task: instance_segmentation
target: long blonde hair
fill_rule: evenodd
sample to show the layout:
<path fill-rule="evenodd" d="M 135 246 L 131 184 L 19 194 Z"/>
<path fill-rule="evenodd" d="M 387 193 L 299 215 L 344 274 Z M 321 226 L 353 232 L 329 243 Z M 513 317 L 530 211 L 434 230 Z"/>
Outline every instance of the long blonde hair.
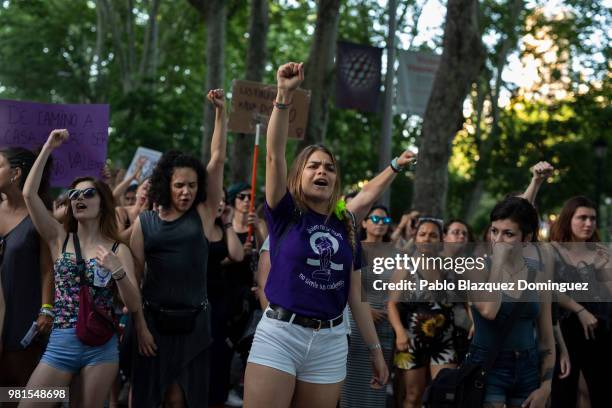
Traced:
<path fill-rule="evenodd" d="M 305 147 L 298 155 L 293 162 L 289 170 L 287 182 L 288 189 L 296 205 L 301 212 L 306 212 L 308 208 L 305 195 L 301 185 L 302 174 L 310 156 L 317 151 L 323 152 L 329 156 L 335 169 L 336 177 L 332 192 L 326 211 L 328 217 L 326 221 L 332 216 L 334 216 L 334 211 L 341 199 L 342 191 L 341 187 L 339 167 L 335 158 L 331 151 L 326 147 L 320 144 L 316 144 Z M 356 244 L 356 235 L 352 217 L 346 213 L 339 219 L 344 223 L 347 230 L 351 247 L 354 253 Z"/>

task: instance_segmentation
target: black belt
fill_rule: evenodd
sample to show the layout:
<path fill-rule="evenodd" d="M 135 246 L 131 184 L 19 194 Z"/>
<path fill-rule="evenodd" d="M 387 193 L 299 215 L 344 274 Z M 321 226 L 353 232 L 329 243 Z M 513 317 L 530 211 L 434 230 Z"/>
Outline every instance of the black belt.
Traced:
<path fill-rule="evenodd" d="M 343 321 L 343 314 L 332 320 L 322 320 L 298 315 L 278 305 L 270 304 L 269 307 L 270 309 L 266 311 L 266 316 L 269 318 L 282 321 L 289 322 L 300 325 L 300 326 L 317 330 L 331 328 L 340 325 Z M 292 316 L 293 320 L 291 321 Z"/>

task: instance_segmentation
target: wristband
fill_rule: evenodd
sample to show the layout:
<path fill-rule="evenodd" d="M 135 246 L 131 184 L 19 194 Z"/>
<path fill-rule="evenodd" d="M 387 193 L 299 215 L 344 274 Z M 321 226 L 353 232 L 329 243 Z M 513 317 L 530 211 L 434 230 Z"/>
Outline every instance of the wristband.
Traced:
<path fill-rule="evenodd" d="M 234 225 L 230 222 L 231 223 L 227 223 L 223 224 L 223 228 L 226 229 L 234 227 L 232 226 Z"/>
<path fill-rule="evenodd" d="M 380 343 L 374 343 L 376 344 L 371 344 L 367 345 L 369 351 L 374 351 L 378 349 L 382 349 L 382 347 Z"/>
<path fill-rule="evenodd" d="M 51 317 L 53 320 L 54 316 L 54 313 L 50 310 L 45 308 L 41 308 L 39 312 L 39 315 L 45 315 Z"/>
<path fill-rule="evenodd" d="M 47 309 L 51 310 L 53 309 L 53 305 L 49 304 L 44 304 L 40 307 L 43 309 Z"/>
<path fill-rule="evenodd" d="M 275 101 L 273 103 L 274 107 L 275 107 L 280 110 L 284 110 L 288 109 L 291 104 L 292 103 L 282 103 Z"/>
<path fill-rule="evenodd" d="M 582 308 L 574 313 L 577 315 L 583 311 L 586 310 L 583 306 Z"/>
<path fill-rule="evenodd" d="M 399 165 L 398 162 L 398 157 L 394 157 L 396 158 L 393 158 L 390 164 L 391 169 L 396 173 L 399 173 L 403 171 L 404 169 L 404 167 Z"/>

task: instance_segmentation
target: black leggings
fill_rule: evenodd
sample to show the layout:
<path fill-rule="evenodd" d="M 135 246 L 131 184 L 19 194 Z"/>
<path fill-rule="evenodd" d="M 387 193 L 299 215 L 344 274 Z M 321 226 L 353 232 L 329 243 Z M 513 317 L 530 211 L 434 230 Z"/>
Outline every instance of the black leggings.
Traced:
<path fill-rule="evenodd" d="M 561 328 L 569 353 L 571 365 L 570 375 L 564 379 L 558 379 L 558 372 L 553 379 L 551 408 L 575 408 L 578 391 L 579 372 L 582 371 L 589 391 L 592 408 L 611 407 L 612 395 L 609 376 L 603 373 L 612 368 L 612 336 L 610 327 L 605 325 L 605 322 L 601 321 L 595 332 L 595 340 L 585 340 L 584 331 L 576 315 L 572 315 L 561 321 Z"/>

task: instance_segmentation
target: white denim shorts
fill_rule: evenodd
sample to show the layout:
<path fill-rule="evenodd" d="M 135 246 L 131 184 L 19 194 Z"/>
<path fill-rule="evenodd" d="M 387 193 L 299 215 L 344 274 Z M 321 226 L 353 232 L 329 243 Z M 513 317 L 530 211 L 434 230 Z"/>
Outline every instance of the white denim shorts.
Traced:
<path fill-rule="evenodd" d="M 310 383 L 321 384 L 332 384 L 345 380 L 348 349 L 346 325 L 346 319 L 339 325 L 331 328 L 316 330 L 303 327 L 299 325 L 270 318 L 266 316 L 266 309 L 256 331 L 249 356 L 248 362 L 271 367 L 295 376 L 297 380 Z"/>

